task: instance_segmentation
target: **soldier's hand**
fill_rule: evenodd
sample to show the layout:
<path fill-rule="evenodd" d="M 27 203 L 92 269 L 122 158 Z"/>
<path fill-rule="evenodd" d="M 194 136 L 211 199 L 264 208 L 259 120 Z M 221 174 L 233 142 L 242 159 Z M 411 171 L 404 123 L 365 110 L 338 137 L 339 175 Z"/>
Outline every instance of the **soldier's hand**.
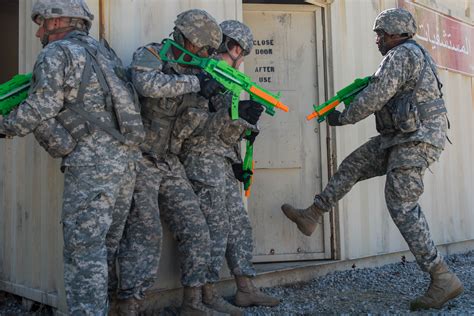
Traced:
<path fill-rule="evenodd" d="M 257 102 L 250 100 L 239 101 L 238 109 L 239 117 L 245 120 L 249 123 L 253 125 L 255 125 L 259 119 L 264 109 L 262 105 L 261 105 Z"/>
<path fill-rule="evenodd" d="M 249 135 L 245 134 L 244 139 L 248 140 L 252 144 L 253 144 L 256 138 L 259 134 L 259 131 L 251 131 L 251 133 Z"/>
<path fill-rule="evenodd" d="M 327 119 L 327 123 L 331 126 L 340 126 L 344 125 L 340 123 L 340 120 L 341 112 L 335 110 L 328 114 Z"/>
<path fill-rule="evenodd" d="M 253 176 L 253 172 L 248 170 L 249 171 L 245 171 L 244 172 L 242 163 L 238 163 L 240 164 L 232 164 L 232 168 L 235 176 L 238 181 L 243 182 L 248 179 L 252 174 Z"/>
<path fill-rule="evenodd" d="M 214 96 L 224 91 L 224 87 L 218 82 L 210 76 L 203 72 L 200 73 L 196 75 L 199 80 L 200 84 L 200 90 L 199 94 L 203 96 L 204 98 L 209 99 L 213 96 Z"/>

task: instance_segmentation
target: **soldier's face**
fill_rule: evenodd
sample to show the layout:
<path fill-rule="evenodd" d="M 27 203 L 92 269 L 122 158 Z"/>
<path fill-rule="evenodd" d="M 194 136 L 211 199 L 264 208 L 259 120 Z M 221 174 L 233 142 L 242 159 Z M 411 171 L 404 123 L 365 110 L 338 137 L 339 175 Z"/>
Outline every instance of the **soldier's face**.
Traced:
<path fill-rule="evenodd" d="M 389 49 L 387 46 L 387 42 L 386 37 L 389 35 L 383 31 L 379 30 L 377 30 L 376 33 L 376 42 L 378 49 L 383 56 L 385 56 Z"/>
<path fill-rule="evenodd" d="M 37 18 L 35 21 L 36 24 L 38 24 L 38 29 L 35 36 L 40 39 L 44 47 L 48 43 L 57 40 L 61 39 L 65 36 L 65 32 L 57 33 L 51 32 L 56 29 L 61 28 L 67 27 L 69 22 L 69 18 L 59 18 L 47 19 Z"/>
<path fill-rule="evenodd" d="M 192 53 L 201 57 L 207 58 L 209 56 L 207 48 L 203 48 L 196 46 L 189 41 L 187 40 L 185 40 L 185 49 Z"/>

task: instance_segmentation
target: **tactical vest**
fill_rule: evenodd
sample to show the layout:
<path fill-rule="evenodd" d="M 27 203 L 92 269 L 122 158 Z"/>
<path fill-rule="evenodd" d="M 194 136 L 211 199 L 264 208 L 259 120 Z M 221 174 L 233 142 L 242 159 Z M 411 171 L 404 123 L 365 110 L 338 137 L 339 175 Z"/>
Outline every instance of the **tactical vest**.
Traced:
<path fill-rule="evenodd" d="M 159 158 L 170 152 L 170 146 L 171 136 L 176 120 L 188 106 L 195 104 L 197 101 L 198 95 L 193 93 L 192 93 L 170 98 L 145 98 L 141 99 L 142 109 L 141 111 L 143 123 L 145 127 L 146 135 L 145 140 L 141 145 L 142 152 L 146 153 L 156 158 Z"/>
<path fill-rule="evenodd" d="M 63 42 L 67 42 L 78 45 L 84 48 L 86 52 L 86 60 L 75 103 L 65 103 L 63 108 L 57 116 L 55 121 L 43 122 L 41 127 L 35 134 L 40 144 L 54 157 L 63 157 L 71 152 L 79 140 L 86 135 L 98 129 L 106 132 L 121 143 L 131 146 L 137 146 L 144 140 L 145 134 L 141 119 L 138 98 L 132 84 L 128 81 L 120 60 L 104 40 L 96 47 L 88 43 L 85 35 L 73 33 L 73 35 L 65 38 Z M 105 109 L 101 112 L 89 112 L 85 110 L 83 102 L 85 91 L 90 82 L 92 72 L 96 73 L 97 79 L 105 96 Z M 67 45 L 62 48 L 67 50 Z M 66 137 L 68 132 L 71 137 Z"/>
<path fill-rule="evenodd" d="M 424 64 L 413 90 L 400 92 L 393 96 L 381 110 L 375 113 L 376 121 L 376 129 L 381 135 L 400 132 L 405 133 L 409 133 L 414 132 L 422 126 L 422 122 L 432 116 L 447 112 L 444 101 L 442 98 L 443 95 L 441 91 L 442 85 L 437 74 L 435 67 L 430 61 L 424 48 L 412 40 L 405 41 L 415 45 L 422 51 L 424 58 Z M 417 103 L 416 94 L 421 84 L 427 69 L 428 64 L 437 80 L 438 89 L 440 93 L 440 98 L 421 103 Z"/>

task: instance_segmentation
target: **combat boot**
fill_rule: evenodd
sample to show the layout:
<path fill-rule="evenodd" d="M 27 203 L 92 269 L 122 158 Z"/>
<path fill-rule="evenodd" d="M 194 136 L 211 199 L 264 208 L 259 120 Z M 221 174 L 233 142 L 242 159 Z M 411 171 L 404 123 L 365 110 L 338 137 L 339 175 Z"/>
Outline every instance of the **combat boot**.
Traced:
<path fill-rule="evenodd" d="M 138 316 L 140 311 L 140 304 L 138 300 L 134 298 L 129 298 L 127 299 L 122 299 L 124 300 L 118 299 L 116 302 L 116 307 L 117 315 L 120 316 Z"/>
<path fill-rule="evenodd" d="M 237 292 L 235 298 L 235 304 L 242 307 L 257 306 L 275 306 L 279 304 L 280 300 L 265 294 L 255 287 L 255 286 L 250 278 L 246 276 L 236 276 L 235 278 L 237 286 Z"/>
<path fill-rule="evenodd" d="M 281 208 L 286 217 L 292 221 L 297 224 L 298 229 L 306 236 L 311 236 L 315 229 L 318 223 L 322 223 L 323 210 L 319 208 L 314 204 L 305 209 L 297 209 L 292 206 L 288 204 L 283 204 Z"/>
<path fill-rule="evenodd" d="M 229 315 L 227 314 L 218 312 L 205 306 L 202 301 L 202 287 L 184 287 L 183 292 L 183 301 L 181 307 L 180 315 L 199 316 L 211 316 Z"/>
<path fill-rule="evenodd" d="M 202 290 L 202 294 L 203 302 L 206 306 L 214 310 L 232 315 L 233 316 L 240 316 L 244 314 L 241 309 L 229 303 L 220 296 L 217 292 L 213 283 L 208 283 L 203 286 Z"/>
<path fill-rule="evenodd" d="M 464 290 L 461 282 L 455 274 L 449 271 L 447 264 L 443 261 L 442 261 L 431 268 L 429 272 L 431 279 L 430 285 L 427 291 L 422 296 L 417 298 L 410 303 L 410 309 L 413 311 L 432 308 L 439 309 L 448 301 L 460 295 Z"/>

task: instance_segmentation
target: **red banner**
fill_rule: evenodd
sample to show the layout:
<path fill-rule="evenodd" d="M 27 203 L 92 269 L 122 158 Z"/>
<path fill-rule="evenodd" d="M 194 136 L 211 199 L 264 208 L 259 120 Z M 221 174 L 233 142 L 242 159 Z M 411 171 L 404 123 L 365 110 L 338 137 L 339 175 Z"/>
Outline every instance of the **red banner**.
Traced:
<path fill-rule="evenodd" d="M 417 23 L 417 33 L 414 38 L 429 51 L 439 67 L 445 68 L 471 76 L 474 76 L 474 54 L 472 45 L 474 42 L 474 27 L 470 25 L 439 13 L 408 0 L 398 0 L 399 7 L 405 8 L 413 14 Z"/>

